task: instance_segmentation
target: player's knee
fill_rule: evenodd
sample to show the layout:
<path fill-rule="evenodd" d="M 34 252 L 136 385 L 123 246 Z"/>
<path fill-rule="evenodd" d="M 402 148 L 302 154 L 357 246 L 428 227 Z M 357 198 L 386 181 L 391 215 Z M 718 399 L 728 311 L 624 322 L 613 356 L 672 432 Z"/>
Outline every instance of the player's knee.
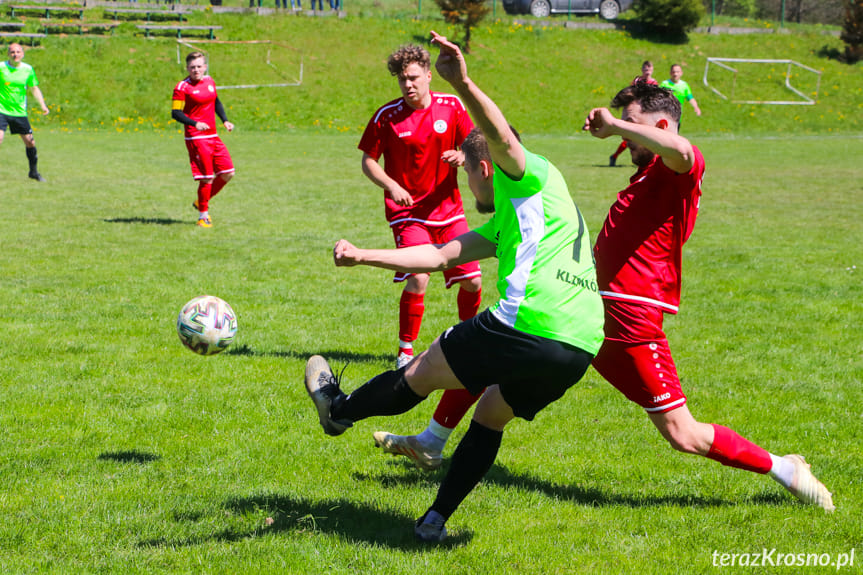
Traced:
<path fill-rule="evenodd" d="M 234 174 L 232 173 L 224 173 L 219 176 L 225 183 L 226 183 L 230 181 L 233 178 Z"/>
<path fill-rule="evenodd" d="M 461 281 L 460 286 L 464 289 L 470 292 L 477 292 L 481 290 L 482 286 L 482 281 L 481 277 L 473 277 Z"/>
<path fill-rule="evenodd" d="M 698 436 L 694 429 L 687 426 L 670 426 L 663 435 L 672 448 L 683 453 L 696 454 L 700 453 Z"/>

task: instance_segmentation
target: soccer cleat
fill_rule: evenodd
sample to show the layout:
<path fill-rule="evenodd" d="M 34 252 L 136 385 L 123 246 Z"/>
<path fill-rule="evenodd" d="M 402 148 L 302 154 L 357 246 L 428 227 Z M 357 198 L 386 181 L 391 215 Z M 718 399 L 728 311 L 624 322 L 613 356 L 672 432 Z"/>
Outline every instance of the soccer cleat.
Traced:
<path fill-rule="evenodd" d="M 413 360 L 414 356 L 411 354 L 399 352 L 397 356 L 396 363 L 396 369 L 400 369 L 406 366 Z"/>
<path fill-rule="evenodd" d="M 43 177 L 39 172 L 30 172 L 28 175 L 29 178 L 35 180 L 39 182 L 44 182 L 46 181 Z"/>
<path fill-rule="evenodd" d="M 325 359 L 318 355 L 313 355 L 307 362 L 305 373 L 305 384 L 307 391 L 317 410 L 321 426 L 328 435 L 335 436 L 342 434 L 346 429 L 353 425 L 349 420 L 333 420 L 330 416 L 330 411 L 333 401 L 340 396 L 344 398 L 344 393 L 340 390 L 338 378 L 334 375 Z"/>
<path fill-rule="evenodd" d="M 197 200 L 194 200 L 192 204 L 192 206 L 195 210 L 200 211 L 199 209 L 199 205 Z"/>
<path fill-rule="evenodd" d="M 812 473 L 810 469 L 811 466 L 805 460 L 803 456 L 795 454 L 785 455 L 784 458 L 791 461 L 794 466 L 794 474 L 791 485 L 787 489 L 802 502 L 812 505 L 816 505 L 822 508 L 827 512 L 833 512 L 835 509 L 832 499 L 832 495 L 827 489 Z"/>
<path fill-rule="evenodd" d="M 203 217 L 205 218 L 199 218 L 197 221 L 196 225 L 200 227 L 207 228 L 211 228 L 212 226 L 212 222 L 211 218 L 207 217 Z"/>
<path fill-rule="evenodd" d="M 616 156 L 612 155 L 609 158 L 609 167 L 615 167 L 616 165 Z"/>
<path fill-rule="evenodd" d="M 417 539 L 424 542 L 441 542 L 446 538 L 447 534 L 445 526 L 446 519 L 435 511 L 429 510 L 421 517 L 416 520 L 414 531 Z"/>
<path fill-rule="evenodd" d="M 442 459 L 441 452 L 428 449 L 421 444 L 414 436 L 401 436 L 382 431 L 377 431 L 372 434 L 375 441 L 375 446 L 382 448 L 384 452 L 396 455 L 402 455 L 414 460 L 415 464 L 420 470 L 427 471 L 432 471 L 440 467 L 442 463 Z"/>

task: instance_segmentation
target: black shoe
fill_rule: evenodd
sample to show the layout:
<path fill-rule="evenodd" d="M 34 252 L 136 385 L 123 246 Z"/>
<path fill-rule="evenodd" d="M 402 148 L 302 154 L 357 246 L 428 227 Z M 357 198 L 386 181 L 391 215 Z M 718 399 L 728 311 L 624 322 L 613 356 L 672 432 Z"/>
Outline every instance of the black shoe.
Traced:
<path fill-rule="evenodd" d="M 330 417 L 330 411 L 334 401 L 343 399 L 346 395 L 340 390 L 339 380 L 331 371 L 325 359 L 318 354 L 308 359 L 305 374 L 305 383 L 307 391 L 317 410 L 320 423 L 326 434 L 333 436 L 339 435 L 352 426 L 352 422 L 345 420 L 335 420 Z"/>
<path fill-rule="evenodd" d="M 39 182 L 44 182 L 46 181 L 40 173 L 36 172 L 32 172 L 27 176 L 31 179 L 35 180 Z"/>
<path fill-rule="evenodd" d="M 415 531 L 415 537 L 420 541 L 428 543 L 435 543 L 443 541 L 447 535 L 445 524 L 446 520 L 442 516 L 435 512 L 429 510 L 421 517 L 416 520 L 414 531 Z"/>
<path fill-rule="evenodd" d="M 616 165 L 616 156 L 612 155 L 609 158 L 609 167 L 615 167 Z"/>

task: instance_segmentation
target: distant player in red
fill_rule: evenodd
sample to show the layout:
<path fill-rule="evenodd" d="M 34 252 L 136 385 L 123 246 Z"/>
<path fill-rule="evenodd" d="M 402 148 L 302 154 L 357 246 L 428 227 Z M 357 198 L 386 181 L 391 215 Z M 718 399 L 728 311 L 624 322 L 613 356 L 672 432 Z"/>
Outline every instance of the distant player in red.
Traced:
<path fill-rule="evenodd" d="M 605 340 L 592 366 L 629 399 L 644 408 L 652 422 L 672 447 L 682 452 L 705 456 L 724 465 L 769 475 L 803 502 L 834 511 L 831 493 L 817 480 L 801 455 L 775 456 L 726 427 L 696 421 L 689 411 L 662 326 L 664 313 L 677 313 L 680 301 L 682 247 L 692 232 L 699 208 L 705 163 L 701 152 L 677 132 L 682 106 L 671 91 L 641 82 L 618 92 L 611 107 L 624 109 L 619 120 L 606 107 L 591 110 L 583 128 L 598 138 L 621 137 L 626 140 L 637 171 L 611 207 L 594 248 L 599 289 L 605 306 Z M 376 431 L 375 442 L 387 452 L 412 457 L 423 470 L 440 466 L 440 452 L 449 434 L 439 434 L 441 424 L 431 425 L 419 436 L 399 436 Z M 437 409 L 447 412 L 450 432 L 477 398 L 448 396 L 446 391 Z"/>
<path fill-rule="evenodd" d="M 232 178 L 235 171 L 229 152 L 217 133 L 215 118 L 217 114 L 229 132 L 234 129 L 234 125 L 228 121 L 224 108 L 217 95 L 215 83 L 207 73 L 206 57 L 200 52 L 190 52 L 186 58 L 187 70 L 190 75 L 175 86 L 172 99 L 172 118 L 185 125 L 185 140 L 189 155 L 193 177 L 198 183 L 197 200 L 192 204 L 200 213 L 196 225 L 207 228 L 212 227 L 212 221 L 208 212 L 209 202 Z"/>
<path fill-rule="evenodd" d="M 654 67 L 651 61 L 647 60 L 643 62 L 641 69 L 642 73 L 638 76 L 637 76 L 632 80 L 631 85 L 634 85 L 638 83 L 644 83 L 652 85 L 658 85 L 658 82 L 652 76 Z M 609 166 L 614 168 L 617 159 L 621 153 L 626 150 L 627 146 L 626 142 L 622 141 L 615 152 L 609 157 Z"/>
<path fill-rule="evenodd" d="M 469 230 L 465 217 L 457 181 L 457 168 L 463 164 L 463 155 L 458 149 L 474 125 L 459 97 L 430 91 L 431 74 L 429 53 L 420 46 L 406 44 L 391 54 L 387 64 L 389 72 L 396 77 L 403 96 L 379 108 L 368 123 L 358 147 L 363 152 L 362 171 L 373 183 L 384 189 L 385 213 L 398 248 L 431 243 L 443 244 Z M 396 367 L 406 365 L 413 357 L 413 344 L 418 336 L 424 311 L 424 296 L 429 280 L 429 273 L 413 274 L 395 273 L 394 282 L 405 282 L 399 306 L 399 344 Z M 443 271 L 447 289 L 457 282 L 461 286 L 457 299 L 459 319 L 463 321 L 476 315 L 481 301 L 481 271 L 476 261 Z"/>

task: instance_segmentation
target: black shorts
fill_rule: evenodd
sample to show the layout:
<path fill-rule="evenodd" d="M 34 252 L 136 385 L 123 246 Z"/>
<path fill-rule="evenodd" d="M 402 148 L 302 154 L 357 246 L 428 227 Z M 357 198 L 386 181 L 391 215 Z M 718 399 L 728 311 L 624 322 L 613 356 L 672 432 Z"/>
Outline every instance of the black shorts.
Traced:
<path fill-rule="evenodd" d="M 517 417 L 531 421 L 539 411 L 564 395 L 566 390 L 582 378 L 593 358 L 593 354 L 566 343 L 525 333 L 509 327 L 485 310 L 476 316 L 449 329 L 440 336 L 440 346 L 449 365 L 463 386 L 474 395 L 480 394 L 486 387 L 497 384 L 505 400 Z"/>
<path fill-rule="evenodd" d="M 10 116 L 0 113 L 0 131 L 6 132 L 8 125 L 11 134 L 32 134 L 32 129 L 28 119 L 26 116 L 21 117 L 17 116 Z"/>

